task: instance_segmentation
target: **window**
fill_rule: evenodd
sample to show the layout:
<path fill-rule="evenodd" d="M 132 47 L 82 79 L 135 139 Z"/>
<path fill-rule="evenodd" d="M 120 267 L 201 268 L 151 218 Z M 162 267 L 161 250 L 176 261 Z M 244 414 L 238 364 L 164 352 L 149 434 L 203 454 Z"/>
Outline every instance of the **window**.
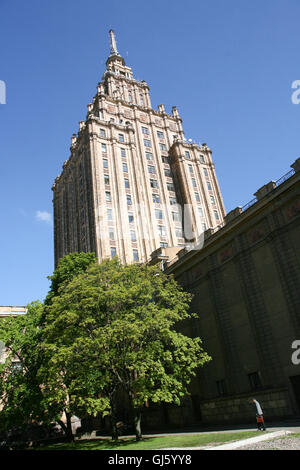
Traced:
<path fill-rule="evenodd" d="M 208 177 L 208 172 L 207 168 L 205 168 L 203 169 L 204 175 L 204 176 Z"/>
<path fill-rule="evenodd" d="M 107 159 L 103 159 L 103 167 L 104 169 L 108 169 L 108 160 Z"/>
<path fill-rule="evenodd" d="M 195 198 L 197 202 L 200 202 L 200 198 L 199 193 L 195 192 Z"/>
<path fill-rule="evenodd" d="M 216 382 L 217 390 L 217 392 L 219 396 L 223 396 L 227 394 L 227 389 L 225 380 L 224 379 Z"/>
<path fill-rule="evenodd" d="M 189 159 L 190 159 L 190 155 L 189 151 L 185 151 L 185 157 Z"/>
<path fill-rule="evenodd" d="M 122 164 L 123 170 L 125 173 L 128 173 L 128 170 L 127 163 L 124 163 Z"/>
<path fill-rule="evenodd" d="M 214 215 L 216 220 L 219 220 L 219 216 L 218 211 L 214 210 Z"/>
<path fill-rule="evenodd" d="M 193 173 L 193 166 L 192 165 L 188 165 L 190 173 Z"/>
<path fill-rule="evenodd" d="M 174 185 L 171 183 L 167 183 L 167 189 L 170 191 L 175 191 Z"/>
<path fill-rule="evenodd" d="M 126 150 L 123 148 L 119 149 L 121 150 L 121 155 L 122 159 L 124 157 L 126 157 Z"/>
<path fill-rule="evenodd" d="M 113 219 L 112 213 L 112 209 L 107 209 L 107 217 L 108 221 L 112 221 Z"/>
<path fill-rule="evenodd" d="M 124 135 L 122 134 L 118 134 L 119 143 L 120 142 L 124 142 Z"/>
<path fill-rule="evenodd" d="M 131 240 L 132 242 L 136 242 L 137 241 L 136 239 L 136 235 L 135 230 L 131 230 L 130 233 Z"/>
<path fill-rule="evenodd" d="M 200 161 L 203 163 L 205 163 L 205 159 L 203 155 L 201 153 L 200 156 Z"/>
<path fill-rule="evenodd" d="M 167 156 L 162 156 L 162 162 L 165 163 L 169 163 L 169 160 Z"/>
<path fill-rule="evenodd" d="M 196 181 L 195 178 L 192 178 L 192 183 L 193 187 L 197 187 Z"/>
<path fill-rule="evenodd" d="M 181 220 L 180 214 L 177 212 L 172 212 L 172 217 L 173 221 L 175 221 L 180 222 Z"/>
<path fill-rule="evenodd" d="M 134 215 L 131 213 L 128 214 L 128 219 L 129 223 L 133 223 L 134 221 Z"/>
<path fill-rule="evenodd" d="M 176 205 L 177 203 L 177 201 L 175 197 L 170 197 L 169 199 L 170 205 Z"/>
<path fill-rule="evenodd" d="M 165 176 L 167 177 L 171 177 L 172 175 L 171 170 L 169 168 L 165 168 L 164 171 Z"/>
<path fill-rule="evenodd" d="M 109 185 L 109 175 L 104 175 L 104 181 L 105 185 Z"/>
<path fill-rule="evenodd" d="M 160 203 L 160 195 L 158 194 L 152 194 L 152 197 L 153 203 Z"/>
<path fill-rule="evenodd" d="M 160 242 L 160 247 L 165 248 L 169 247 L 168 246 L 168 243 L 166 242 Z"/>
<path fill-rule="evenodd" d="M 208 190 L 212 190 L 211 184 L 208 180 L 207 183 Z"/>
<path fill-rule="evenodd" d="M 150 186 L 153 188 L 158 188 L 158 184 L 157 180 L 154 179 L 150 179 Z"/>
<path fill-rule="evenodd" d="M 214 196 L 211 195 L 210 198 L 211 203 L 214 204 L 215 204 L 215 201 Z"/>
<path fill-rule="evenodd" d="M 114 229 L 113 227 L 109 226 L 109 238 L 112 242 L 113 241 L 115 240 Z"/>
<path fill-rule="evenodd" d="M 202 216 L 203 218 L 203 211 L 201 207 L 198 207 L 198 212 L 201 218 Z"/>
<path fill-rule="evenodd" d="M 144 143 L 145 147 L 151 147 L 151 141 L 147 139 L 144 139 Z"/>
<path fill-rule="evenodd" d="M 164 139 L 164 133 L 160 131 L 157 131 L 157 135 L 159 139 Z"/>
<path fill-rule="evenodd" d="M 162 151 L 167 151 L 167 148 L 165 144 L 161 143 L 159 143 L 160 149 Z"/>
<path fill-rule="evenodd" d="M 203 232 L 206 231 L 207 228 L 205 223 L 202 223 L 202 230 Z"/>
<path fill-rule="evenodd" d="M 106 144 L 102 143 L 101 146 L 102 152 L 106 153 L 107 152 L 107 148 Z"/>
<path fill-rule="evenodd" d="M 163 211 L 159 209 L 156 209 L 155 211 L 155 215 L 156 219 L 163 219 Z"/>
<path fill-rule="evenodd" d="M 176 237 L 181 238 L 182 238 L 183 234 L 182 232 L 182 228 L 176 228 L 175 231 Z"/>
<path fill-rule="evenodd" d="M 128 99 L 131 104 L 132 100 L 133 102 L 132 95 L 129 91 L 128 95 Z"/>
<path fill-rule="evenodd" d="M 126 196 L 127 200 L 127 205 L 132 205 L 132 202 L 131 195 L 128 195 Z"/>
<path fill-rule="evenodd" d="M 151 174 L 155 174 L 156 173 L 155 168 L 153 165 L 148 165 L 148 172 Z"/>
<path fill-rule="evenodd" d="M 128 178 L 125 178 L 124 180 L 125 188 L 128 189 L 130 188 L 129 182 Z"/>
<path fill-rule="evenodd" d="M 111 247 L 110 250 L 112 259 L 113 258 L 116 256 L 116 248 L 115 247 Z"/>
<path fill-rule="evenodd" d="M 111 193 L 109 192 L 105 192 L 106 197 L 106 201 L 109 202 L 111 202 Z"/>
<path fill-rule="evenodd" d="M 133 259 L 135 262 L 139 261 L 139 257 L 138 250 L 134 249 L 133 252 Z"/>
<path fill-rule="evenodd" d="M 144 106 L 144 99 L 143 95 L 140 95 L 140 102 L 141 106 Z"/>
<path fill-rule="evenodd" d="M 145 127 L 140 128 L 142 129 L 142 133 L 146 135 L 149 135 L 149 129 Z"/>
<path fill-rule="evenodd" d="M 106 136 L 106 134 L 105 129 L 100 129 L 100 137 L 105 138 Z"/>
<path fill-rule="evenodd" d="M 162 236 L 166 236 L 166 233 L 165 226 L 161 225 L 158 225 L 157 227 L 159 235 Z"/>
<path fill-rule="evenodd" d="M 153 160 L 153 156 L 151 152 L 146 152 L 145 156 L 146 154 L 146 159 L 149 160 Z"/>
<path fill-rule="evenodd" d="M 257 390 L 262 388 L 261 380 L 260 379 L 259 374 L 257 371 L 249 374 L 248 373 L 248 377 L 251 390 Z"/>

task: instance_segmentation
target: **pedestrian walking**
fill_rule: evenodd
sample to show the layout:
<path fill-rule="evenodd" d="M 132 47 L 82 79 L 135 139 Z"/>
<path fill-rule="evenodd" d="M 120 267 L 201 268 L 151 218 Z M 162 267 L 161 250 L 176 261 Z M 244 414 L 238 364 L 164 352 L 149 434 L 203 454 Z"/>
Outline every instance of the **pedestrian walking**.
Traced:
<path fill-rule="evenodd" d="M 253 399 L 253 403 L 255 404 L 256 408 L 256 418 L 257 426 L 258 430 L 262 430 L 265 431 L 266 429 L 264 421 L 263 412 L 261 407 L 259 403 L 256 399 Z"/>

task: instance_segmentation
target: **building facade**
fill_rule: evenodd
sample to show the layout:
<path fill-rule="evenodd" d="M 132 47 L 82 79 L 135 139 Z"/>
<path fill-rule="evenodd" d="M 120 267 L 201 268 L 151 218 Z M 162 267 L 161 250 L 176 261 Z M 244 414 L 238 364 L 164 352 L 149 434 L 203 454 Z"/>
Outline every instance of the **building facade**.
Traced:
<path fill-rule="evenodd" d="M 110 30 L 110 54 L 106 63 L 106 70 L 97 88 L 97 93 L 89 105 L 86 120 L 80 122 L 79 132 L 73 135 L 70 156 L 63 166 L 63 171 L 56 179 L 53 187 L 55 266 L 60 258 L 71 252 L 95 252 L 99 260 L 117 255 L 122 262 L 147 262 L 154 251 L 161 247 L 182 247 L 188 242 L 195 242 L 204 230 L 222 224 L 225 213 L 224 206 L 212 159 L 212 153 L 206 144 L 198 145 L 185 139 L 181 118 L 175 106 L 169 115 L 161 104 L 156 111 L 152 107 L 147 82 L 136 80 L 117 49 L 114 32 Z"/>
<path fill-rule="evenodd" d="M 300 195 L 300 158 L 292 166 L 292 171 L 276 182 L 272 181 L 258 190 L 253 200 L 245 206 L 234 209 L 226 215 L 224 226 L 219 229 L 206 231 L 204 245 L 200 251 L 182 249 L 173 259 L 168 259 L 161 249 L 156 252 L 156 259 L 163 259 L 166 273 L 173 274 L 184 288 L 193 294 L 191 309 L 198 316 L 186 328 L 185 334 L 202 337 L 204 348 L 213 359 L 201 369 L 191 388 L 192 401 L 188 400 L 182 411 L 187 423 L 198 414 L 199 421 L 215 423 L 252 421 L 254 415 L 252 399 L 256 397 L 262 406 L 267 421 L 278 418 L 300 415 Z"/>

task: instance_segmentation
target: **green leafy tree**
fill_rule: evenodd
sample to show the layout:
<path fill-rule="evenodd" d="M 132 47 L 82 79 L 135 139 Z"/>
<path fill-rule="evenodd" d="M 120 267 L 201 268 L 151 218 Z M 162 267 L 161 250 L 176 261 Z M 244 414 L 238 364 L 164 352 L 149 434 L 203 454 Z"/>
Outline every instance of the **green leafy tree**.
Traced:
<path fill-rule="evenodd" d="M 73 277 L 85 271 L 87 267 L 96 262 L 95 254 L 87 253 L 74 253 L 61 259 L 56 270 L 49 278 L 51 282 L 50 290 L 44 305 L 40 302 L 34 302 L 28 306 L 28 312 L 25 316 L 3 318 L 0 322 L 0 340 L 4 345 L 6 352 L 6 359 L 0 366 L 0 429 L 7 430 L 17 427 L 25 427 L 33 422 L 46 423 L 57 421 L 61 426 L 68 438 L 72 439 L 71 418 L 69 413 L 68 392 L 68 382 L 64 376 L 67 367 L 69 376 L 73 373 L 67 359 L 62 363 L 63 357 L 63 351 L 61 351 L 60 360 L 56 357 L 56 362 L 52 360 L 51 350 L 42 347 L 44 326 L 47 315 L 47 306 L 51 304 L 53 298 L 58 295 Z M 86 397 L 83 403 L 87 404 L 89 396 L 87 390 L 81 388 L 76 392 Z M 60 418 L 65 411 L 66 423 Z M 51 389 L 47 385 L 52 382 L 56 386 Z"/>
<path fill-rule="evenodd" d="M 121 391 L 127 395 L 135 417 L 136 440 L 141 439 L 141 413 L 145 403 L 173 403 L 180 404 L 180 400 L 187 394 L 187 387 L 197 368 L 210 359 L 202 349 L 200 338 L 191 338 L 184 335 L 178 329 L 180 322 L 190 319 L 189 307 L 191 295 L 183 291 L 172 277 L 165 275 L 156 267 L 136 265 L 122 265 L 116 258 L 98 264 L 94 263 L 83 273 L 75 277 L 54 297 L 47 309 L 47 320 L 44 331 L 44 349 L 51 352 L 50 367 L 48 377 L 53 377 L 53 381 L 43 381 L 51 396 L 56 389 L 64 389 L 56 382 L 61 370 L 61 383 L 67 384 L 68 394 L 63 397 L 64 402 L 68 404 L 68 413 L 86 410 L 93 414 L 99 412 L 106 413 L 110 410 L 112 420 L 113 438 L 117 438 L 116 421 L 117 396 Z"/>
<path fill-rule="evenodd" d="M 17 427 L 25 427 L 34 422 L 39 422 L 48 423 L 57 419 L 59 411 L 55 404 L 48 408 L 46 407 L 42 391 L 38 377 L 38 372 L 41 367 L 43 360 L 39 346 L 41 342 L 41 336 L 42 332 L 40 327 L 41 319 L 43 312 L 43 305 L 39 302 L 34 302 L 28 306 L 27 314 L 22 316 L 5 318 L 0 321 L 0 340 L 4 343 L 5 349 L 5 359 L 0 365 L 0 395 L 1 399 L 0 414 L 0 429 L 7 430 Z"/>
<path fill-rule="evenodd" d="M 45 300 L 45 305 L 49 305 L 53 297 L 58 294 L 63 288 L 66 285 L 77 275 L 82 273 L 92 264 L 97 262 L 96 254 L 92 253 L 87 253 L 83 252 L 79 253 L 75 252 L 67 255 L 60 259 L 57 267 L 54 272 L 52 276 L 48 276 L 48 278 L 51 282 L 50 289 L 48 294 Z"/>

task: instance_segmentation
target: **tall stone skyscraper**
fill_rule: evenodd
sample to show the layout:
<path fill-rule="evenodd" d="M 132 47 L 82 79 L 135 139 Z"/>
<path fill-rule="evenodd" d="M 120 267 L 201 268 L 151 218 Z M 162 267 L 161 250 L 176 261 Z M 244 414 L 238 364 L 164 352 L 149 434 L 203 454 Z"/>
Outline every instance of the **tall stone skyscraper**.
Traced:
<path fill-rule="evenodd" d="M 122 262 L 148 262 L 153 251 L 161 247 L 184 247 L 187 241 L 195 241 L 204 230 L 222 224 L 225 211 L 210 151 L 206 144 L 199 146 L 185 139 L 180 116 L 176 107 L 172 107 L 172 114 L 167 114 L 162 104 L 155 111 L 151 105 L 149 87 L 145 81 L 136 81 L 132 71 L 118 51 L 113 30 L 110 30 L 110 54 L 106 62 L 106 70 L 97 88 L 97 93 L 89 105 L 86 120 L 79 123 L 78 133 L 72 135 L 71 155 L 64 164 L 62 173 L 57 177 L 53 186 L 55 262 L 68 253 L 82 251 L 95 252 L 99 260 L 117 255 Z"/>

